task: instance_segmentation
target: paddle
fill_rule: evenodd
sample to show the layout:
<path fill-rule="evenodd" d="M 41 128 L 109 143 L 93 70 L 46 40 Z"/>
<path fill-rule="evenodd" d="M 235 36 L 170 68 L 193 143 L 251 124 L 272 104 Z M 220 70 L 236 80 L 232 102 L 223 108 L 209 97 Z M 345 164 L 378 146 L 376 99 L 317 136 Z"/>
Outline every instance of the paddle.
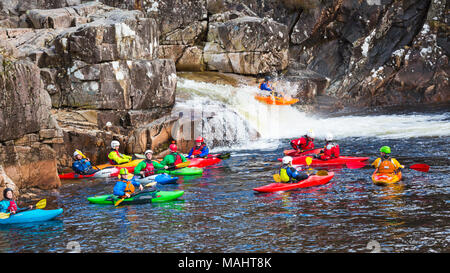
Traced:
<path fill-rule="evenodd" d="M 310 172 L 314 170 L 310 167 L 310 166 L 312 162 L 312 158 L 311 157 L 307 157 L 305 160 L 306 163 L 309 168 L 306 172 L 309 174 L 313 172 Z"/>
<path fill-rule="evenodd" d="M 38 201 L 35 206 L 37 210 L 38 209 L 42 209 L 46 207 L 46 199 L 41 199 L 43 200 Z M 0 213 L 0 219 L 6 219 L 10 217 L 10 213 Z M 18 213 L 29 210 L 29 208 L 24 208 L 17 212 Z"/>
<path fill-rule="evenodd" d="M 134 195 L 130 195 L 130 197 L 124 197 L 116 201 L 116 204 L 115 202 L 114 206 L 118 206 L 123 200 L 127 198 L 131 198 L 131 197 L 136 195 L 135 193 Z M 143 187 L 147 187 L 154 186 L 158 183 L 156 182 L 152 182 L 147 184 Z M 142 192 L 141 190 L 140 192 Z"/>
<path fill-rule="evenodd" d="M 418 163 L 420 164 L 414 164 L 406 168 L 408 168 L 422 172 L 428 172 L 430 168 L 430 166 L 426 164 L 422 164 Z M 352 169 L 357 169 L 362 168 L 366 166 L 366 162 L 353 162 L 349 163 L 346 163 L 347 168 Z M 367 166 L 371 166 L 369 165 L 367 165 Z"/>
<path fill-rule="evenodd" d="M 215 157 L 223 160 L 224 159 L 229 159 L 230 157 L 230 152 L 226 152 L 228 153 L 219 154 L 212 157 Z"/>

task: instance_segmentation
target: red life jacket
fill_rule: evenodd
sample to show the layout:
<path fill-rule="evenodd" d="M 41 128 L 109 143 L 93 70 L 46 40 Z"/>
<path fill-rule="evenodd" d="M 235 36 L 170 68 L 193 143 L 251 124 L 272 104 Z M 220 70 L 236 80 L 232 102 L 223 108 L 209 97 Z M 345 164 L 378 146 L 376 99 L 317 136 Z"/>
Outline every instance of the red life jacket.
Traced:
<path fill-rule="evenodd" d="M 334 143 L 329 143 L 324 147 L 324 151 L 323 155 L 320 156 L 320 159 L 325 160 L 331 159 L 334 158 L 338 158 L 340 155 L 340 149 L 338 144 Z"/>
<path fill-rule="evenodd" d="M 144 176 L 149 176 L 154 174 L 155 173 L 155 169 L 152 163 L 152 161 L 148 161 L 147 159 L 145 160 L 146 164 L 146 168 L 142 171 L 144 171 Z"/>
<path fill-rule="evenodd" d="M 314 145 L 313 141 L 309 140 L 306 136 L 301 137 L 301 138 L 294 140 L 291 141 L 291 145 L 292 145 L 294 149 L 298 149 L 303 151 L 307 150 L 314 149 Z"/>
<path fill-rule="evenodd" d="M 180 155 L 179 154 L 175 152 L 176 153 L 172 153 L 172 154 L 175 158 L 174 165 L 176 165 L 182 163 L 182 159 Z"/>
<path fill-rule="evenodd" d="M 10 204 L 8 208 L 6 209 L 9 210 L 11 212 L 16 212 L 17 210 L 17 205 L 15 201 L 14 200 L 10 200 Z"/>
<path fill-rule="evenodd" d="M 192 155 L 193 153 L 193 155 L 197 155 L 201 154 L 203 149 L 206 145 L 207 144 L 202 144 L 202 145 L 198 147 L 196 146 L 194 146 L 193 151 Z"/>

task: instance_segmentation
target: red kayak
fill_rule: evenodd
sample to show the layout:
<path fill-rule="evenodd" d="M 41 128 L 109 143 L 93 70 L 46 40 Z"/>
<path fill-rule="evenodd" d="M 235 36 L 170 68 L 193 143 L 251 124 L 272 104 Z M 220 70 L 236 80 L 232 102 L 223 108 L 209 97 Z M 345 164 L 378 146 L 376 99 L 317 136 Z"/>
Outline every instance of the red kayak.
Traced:
<path fill-rule="evenodd" d="M 369 159 L 369 157 L 357 157 L 343 156 L 339 156 L 341 157 L 331 159 L 329 160 L 323 160 L 312 158 L 312 161 L 311 166 L 329 166 L 344 165 L 347 163 L 361 162 Z M 294 157 L 292 163 L 294 165 L 307 165 L 306 162 L 306 158 L 309 156 L 301 156 L 297 157 Z M 282 158 L 278 158 L 279 161 L 282 161 Z"/>
<path fill-rule="evenodd" d="M 320 152 L 323 148 L 317 148 L 319 149 L 314 149 L 305 151 L 303 152 L 299 152 L 296 150 L 292 149 L 288 150 L 284 150 L 284 154 L 287 156 L 289 156 L 293 157 L 306 155 L 311 154 L 319 154 Z"/>
<path fill-rule="evenodd" d="M 217 164 L 221 161 L 221 159 L 214 157 L 209 157 L 207 158 L 198 158 L 188 159 L 190 162 L 189 167 L 193 167 L 204 168 L 204 167 L 212 165 Z"/>
<path fill-rule="evenodd" d="M 253 189 L 254 191 L 261 192 L 270 192 L 285 191 L 300 188 L 312 187 L 313 186 L 322 185 L 328 183 L 334 176 L 334 172 L 328 172 L 328 175 L 324 176 L 312 175 L 308 178 L 305 180 L 301 181 L 297 183 L 274 183 Z"/>

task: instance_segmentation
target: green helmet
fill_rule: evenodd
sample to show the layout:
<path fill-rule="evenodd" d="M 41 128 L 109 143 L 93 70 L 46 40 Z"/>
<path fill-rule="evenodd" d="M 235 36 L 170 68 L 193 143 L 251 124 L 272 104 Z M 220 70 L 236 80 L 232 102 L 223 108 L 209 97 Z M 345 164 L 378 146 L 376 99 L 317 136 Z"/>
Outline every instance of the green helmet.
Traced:
<path fill-rule="evenodd" d="M 384 146 L 380 148 L 380 152 L 387 154 L 390 154 L 391 152 L 391 150 L 389 146 Z"/>
<path fill-rule="evenodd" d="M 128 174 L 128 170 L 125 168 L 121 168 L 119 174 L 122 175 L 127 175 Z"/>

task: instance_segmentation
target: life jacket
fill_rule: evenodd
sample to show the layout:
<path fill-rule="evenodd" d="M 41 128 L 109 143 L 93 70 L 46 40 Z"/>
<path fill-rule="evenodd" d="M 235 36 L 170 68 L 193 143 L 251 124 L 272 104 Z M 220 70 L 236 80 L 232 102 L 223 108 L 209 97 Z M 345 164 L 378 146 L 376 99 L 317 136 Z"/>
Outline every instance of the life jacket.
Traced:
<path fill-rule="evenodd" d="M 10 200 L 10 204 L 8 208 L 6 209 L 11 212 L 16 212 L 17 210 L 17 205 L 15 201 L 14 200 Z"/>
<path fill-rule="evenodd" d="M 292 143 L 295 149 L 299 149 L 303 151 L 307 150 L 314 149 L 314 145 L 313 141 L 309 140 L 310 139 L 306 136 L 304 136 L 300 138 L 295 140 L 291 141 L 291 145 Z M 302 141 L 303 139 L 305 143 L 302 143 Z"/>
<path fill-rule="evenodd" d="M 193 153 L 193 155 L 197 155 L 201 154 L 204 147 L 206 147 L 206 144 L 202 144 L 202 145 L 198 147 L 196 146 L 194 146 L 193 151 L 192 155 Z"/>
<path fill-rule="evenodd" d="M 391 174 L 396 172 L 397 169 L 392 159 L 382 159 L 378 165 L 377 167 L 378 173 L 387 173 Z"/>
<path fill-rule="evenodd" d="M 135 192 L 135 188 L 133 184 L 132 185 L 131 181 L 123 180 L 118 180 L 126 184 L 126 187 L 124 191 L 125 193 L 129 193 L 130 195 L 134 193 Z"/>
<path fill-rule="evenodd" d="M 288 175 L 287 170 L 287 168 L 291 168 L 287 166 L 284 166 L 280 168 L 280 172 L 279 173 L 281 182 L 285 182 L 285 183 L 290 181 L 291 179 L 292 178 Z"/>
<path fill-rule="evenodd" d="M 173 155 L 175 159 L 173 165 L 176 165 L 182 163 L 182 159 L 180 155 L 179 154 L 175 152 L 176 153 L 172 153 L 172 155 Z"/>
<path fill-rule="evenodd" d="M 122 154 L 121 154 L 116 150 L 112 149 L 110 152 L 110 153 L 112 152 L 116 152 L 117 156 L 122 158 L 123 157 Z M 113 160 L 108 157 L 108 159 L 110 163 L 110 164 L 115 165 L 120 165 L 115 161 Z"/>
<path fill-rule="evenodd" d="M 144 174 L 146 176 L 153 175 L 155 173 L 155 169 L 151 160 L 150 161 L 146 159 L 145 162 L 146 162 L 146 166 L 144 170 L 143 168 Z"/>
<path fill-rule="evenodd" d="M 321 156 L 321 159 L 328 159 L 337 158 L 340 156 L 340 152 L 339 145 L 335 143 L 327 143 L 327 145 L 325 145 L 324 150 L 323 156 Z"/>

